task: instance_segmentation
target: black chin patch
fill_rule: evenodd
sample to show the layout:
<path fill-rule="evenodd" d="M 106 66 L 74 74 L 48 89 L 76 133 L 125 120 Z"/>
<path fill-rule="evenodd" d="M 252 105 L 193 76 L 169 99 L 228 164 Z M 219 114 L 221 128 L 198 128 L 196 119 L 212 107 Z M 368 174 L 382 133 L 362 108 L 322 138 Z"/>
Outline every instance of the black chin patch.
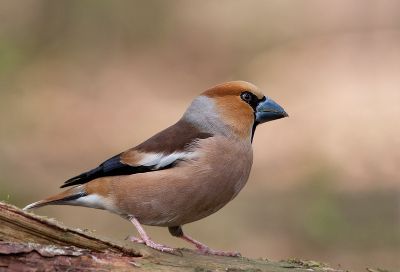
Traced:
<path fill-rule="evenodd" d="M 257 127 L 259 123 L 255 121 L 252 128 L 251 140 L 251 144 L 252 143 L 254 135 L 256 128 Z"/>

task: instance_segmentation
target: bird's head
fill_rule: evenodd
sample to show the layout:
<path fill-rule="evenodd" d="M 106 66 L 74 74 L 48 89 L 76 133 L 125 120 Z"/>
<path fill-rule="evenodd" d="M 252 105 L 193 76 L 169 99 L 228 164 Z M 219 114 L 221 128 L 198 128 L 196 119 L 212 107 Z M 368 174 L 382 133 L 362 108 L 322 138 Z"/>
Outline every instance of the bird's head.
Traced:
<path fill-rule="evenodd" d="M 254 85 L 243 81 L 235 81 L 218 85 L 206 91 L 196 98 L 186 111 L 183 119 L 192 123 L 202 131 L 215 134 L 221 134 L 227 136 L 237 136 L 243 139 L 248 139 L 252 140 L 256 125 L 289 116 L 282 107 L 266 96 Z"/>

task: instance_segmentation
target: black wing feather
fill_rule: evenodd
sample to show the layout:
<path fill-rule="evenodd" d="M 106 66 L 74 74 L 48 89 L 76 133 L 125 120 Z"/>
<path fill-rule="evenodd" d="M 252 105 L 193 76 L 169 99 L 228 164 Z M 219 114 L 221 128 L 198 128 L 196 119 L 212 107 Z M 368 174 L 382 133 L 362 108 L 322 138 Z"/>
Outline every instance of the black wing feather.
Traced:
<path fill-rule="evenodd" d="M 81 174 L 66 181 L 60 188 L 63 188 L 75 185 L 83 184 L 95 179 L 102 177 L 111 176 L 128 175 L 147 172 L 158 170 L 163 170 L 171 168 L 177 164 L 179 160 L 174 161 L 170 164 L 160 168 L 154 168 L 154 166 L 133 166 L 126 164 L 120 162 L 120 156 L 114 157 L 104 162 L 100 166 L 89 171 Z"/>
<path fill-rule="evenodd" d="M 152 171 L 152 167 L 140 166 L 136 167 L 126 164 L 120 162 L 120 156 L 114 157 L 106 161 L 99 166 L 87 172 L 81 174 L 66 181 L 60 188 L 86 183 L 97 178 L 109 176 L 127 175 Z"/>

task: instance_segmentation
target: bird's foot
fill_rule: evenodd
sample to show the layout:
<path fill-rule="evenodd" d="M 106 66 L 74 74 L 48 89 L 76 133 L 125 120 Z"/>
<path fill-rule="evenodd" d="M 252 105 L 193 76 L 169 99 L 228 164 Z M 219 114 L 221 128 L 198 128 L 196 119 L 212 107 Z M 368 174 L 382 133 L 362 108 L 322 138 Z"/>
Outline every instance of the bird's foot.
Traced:
<path fill-rule="evenodd" d="M 159 251 L 173 253 L 177 252 L 180 253 L 180 251 L 164 245 L 154 243 L 147 234 L 142 227 L 138 220 L 134 217 L 130 217 L 129 219 L 135 226 L 142 237 L 142 239 L 131 236 L 126 237 L 125 240 L 129 239 L 133 242 L 135 242 L 145 244 L 150 247 Z"/>
<path fill-rule="evenodd" d="M 194 239 L 184 234 L 178 237 L 194 245 L 197 249 L 184 248 L 191 251 L 198 252 L 206 254 L 210 254 L 222 256 L 227 256 L 242 257 L 240 253 L 239 252 L 227 251 L 229 252 L 220 251 L 216 251 L 211 249 L 205 245 Z"/>
<path fill-rule="evenodd" d="M 221 251 L 217 251 L 213 250 L 208 247 L 204 245 L 200 247 L 199 248 L 196 244 L 197 249 L 185 248 L 183 249 L 191 251 L 196 252 L 207 254 L 212 254 L 214 255 L 225 256 L 242 257 L 240 253 L 239 252 L 227 251 L 228 252 Z"/>
<path fill-rule="evenodd" d="M 165 245 L 157 244 L 152 241 L 153 240 L 148 239 L 144 240 L 144 239 L 137 238 L 132 236 L 128 236 L 125 240 L 129 239 L 130 241 L 139 243 L 144 244 L 145 244 L 150 247 L 159 251 L 173 253 L 178 252 L 178 250 L 172 248 Z"/>

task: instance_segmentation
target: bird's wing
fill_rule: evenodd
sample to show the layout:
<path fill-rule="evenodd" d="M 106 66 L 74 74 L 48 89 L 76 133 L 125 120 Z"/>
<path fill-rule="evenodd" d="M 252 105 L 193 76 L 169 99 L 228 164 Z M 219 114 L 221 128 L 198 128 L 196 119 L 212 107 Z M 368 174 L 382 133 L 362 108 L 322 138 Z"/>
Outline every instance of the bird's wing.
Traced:
<path fill-rule="evenodd" d="M 86 183 L 94 179 L 107 176 L 128 175 L 152 171 L 162 170 L 173 167 L 178 161 L 189 159 L 195 156 L 195 152 L 176 152 L 169 154 L 145 153 L 141 153 L 135 150 L 130 150 L 113 157 L 106 161 L 99 166 L 87 172 L 81 174 L 66 181 L 61 187 L 62 188 L 74 185 Z"/>
<path fill-rule="evenodd" d="M 191 159 L 195 157 L 196 153 L 193 148 L 200 139 L 204 139 L 212 136 L 211 134 L 198 132 L 187 123 L 180 121 L 178 123 L 155 135 L 146 141 L 134 148 L 126 151 L 115 156 L 104 162 L 97 167 L 87 172 L 81 174 L 66 181 L 61 187 L 62 188 L 74 185 L 83 184 L 100 177 L 124 175 L 128 175 L 152 171 L 156 171 L 170 168 L 175 166 L 179 161 Z"/>

